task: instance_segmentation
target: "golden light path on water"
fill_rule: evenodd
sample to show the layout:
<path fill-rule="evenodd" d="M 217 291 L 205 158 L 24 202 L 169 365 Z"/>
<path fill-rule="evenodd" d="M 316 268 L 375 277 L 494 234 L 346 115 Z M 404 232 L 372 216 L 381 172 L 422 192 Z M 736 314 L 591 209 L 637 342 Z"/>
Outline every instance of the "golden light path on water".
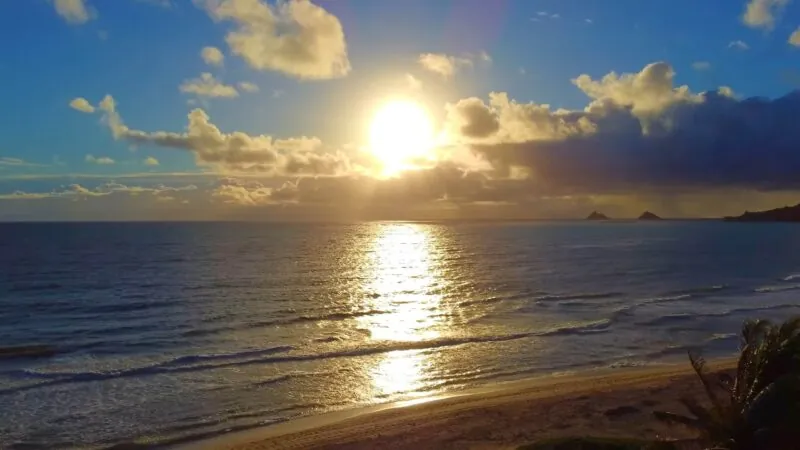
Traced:
<path fill-rule="evenodd" d="M 446 281 L 441 275 L 435 260 L 438 241 L 431 229 L 423 224 L 380 224 L 368 256 L 369 276 L 364 286 L 371 309 L 389 312 L 360 318 L 360 326 L 370 331 L 371 339 L 379 341 L 409 342 L 436 339 L 441 335 L 442 319 L 442 294 Z M 400 393 L 415 394 L 423 385 L 424 374 L 432 369 L 433 362 L 425 354 L 424 350 L 389 351 L 370 373 L 375 395 L 385 397 Z"/>

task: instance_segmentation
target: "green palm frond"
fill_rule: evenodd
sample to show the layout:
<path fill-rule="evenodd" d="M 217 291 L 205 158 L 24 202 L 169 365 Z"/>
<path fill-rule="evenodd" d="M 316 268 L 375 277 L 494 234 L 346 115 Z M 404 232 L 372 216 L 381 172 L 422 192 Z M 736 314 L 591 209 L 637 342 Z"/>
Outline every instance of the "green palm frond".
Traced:
<path fill-rule="evenodd" d="M 697 354 L 689 353 L 690 363 L 702 384 L 709 406 L 704 406 L 694 399 L 683 399 L 681 402 L 690 414 L 686 415 L 664 412 L 653 413 L 658 419 L 687 426 L 699 431 L 704 441 L 712 448 L 731 450 L 754 450 L 758 449 L 783 450 L 795 449 L 800 441 L 800 315 L 777 326 L 766 320 L 749 320 L 744 323 L 741 332 L 741 343 L 739 359 L 733 374 L 721 374 L 715 377 L 707 373 L 705 360 Z"/>

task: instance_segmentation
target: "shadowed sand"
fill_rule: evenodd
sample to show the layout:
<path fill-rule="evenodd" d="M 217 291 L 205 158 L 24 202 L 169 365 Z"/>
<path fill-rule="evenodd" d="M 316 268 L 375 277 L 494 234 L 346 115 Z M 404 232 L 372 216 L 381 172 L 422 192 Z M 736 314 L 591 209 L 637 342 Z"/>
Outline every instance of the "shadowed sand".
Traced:
<path fill-rule="evenodd" d="M 684 411 L 677 400 L 683 396 L 702 396 L 702 387 L 687 362 L 681 364 L 622 370 L 609 370 L 540 378 L 503 384 L 488 388 L 473 390 L 464 394 L 421 402 L 374 407 L 301 419 L 258 430 L 228 435 L 189 445 L 183 448 L 220 449 L 372 449 L 376 448 L 409 449 L 510 449 L 544 439 L 567 436 L 586 436 L 684 439 L 693 437 L 689 430 L 663 424 L 653 419 L 653 410 Z M 714 370 L 733 367 L 733 359 L 714 360 L 710 365 Z"/>

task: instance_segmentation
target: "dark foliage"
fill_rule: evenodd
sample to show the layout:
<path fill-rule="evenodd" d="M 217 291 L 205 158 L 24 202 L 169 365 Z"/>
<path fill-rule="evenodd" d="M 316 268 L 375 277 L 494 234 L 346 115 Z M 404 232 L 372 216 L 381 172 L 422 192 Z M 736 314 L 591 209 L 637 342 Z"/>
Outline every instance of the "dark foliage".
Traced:
<path fill-rule="evenodd" d="M 681 401 L 689 412 L 689 416 L 666 412 L 655 412 L 656 418 L 688 426 L 699 431 L 704 441 L 713 449 L 738 450 L 795 450 L 800 448 L 800 316 L 778 325 L 762 320 L 746 321 L 741 331 L 741 349 L 737 366 L 733 373 L 714 376 L 707 373 L 703 358 L 690 353 L 691 365 L 702 383 L 709 403 L 702 406 L 696 399 L 686 398 Z"/>

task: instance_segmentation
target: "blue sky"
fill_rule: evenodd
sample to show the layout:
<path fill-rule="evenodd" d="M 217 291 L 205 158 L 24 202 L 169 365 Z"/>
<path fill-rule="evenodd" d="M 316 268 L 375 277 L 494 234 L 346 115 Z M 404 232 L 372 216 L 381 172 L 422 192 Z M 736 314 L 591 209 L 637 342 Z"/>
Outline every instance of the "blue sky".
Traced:
<path fill-rule="evenodd" d="M 247 195 L 261 191 L 255 206 L 264 211 L 279 205 L 277 190 L 286 183 L 307 185 L 367 175 L 368 163 L 353 169 L 368 143 L 370 118 L 388 100 L 403 96 L 422 106 L 441 130 L 458 117 L 446 107 L 474 97 L 490 108 L 489 92 L 505 92 L 513 104 L 535 104 L 580 111 L 605 96 L 634 111 L 638 105 L 607 91 L 592 99 L 572 81 L 584 73 L 597 82 L 609 73 L 638 74 L 650 63 L 664 62 L 671 68 L 671 90 L 686 85 L 694 95 L 728 86 L 736 99 L 785 96 L 800 84 L 800 38 L 794 46 L 789 38 L 800 25 L 800 3 L 783 0 L 668 0 L 533 0 L 517 1 L 459 0 L 443 1 L 319 0 L 308 11 L 326 16 L 321 28 L 305 30 L 315 53 L 306 69 L 289 67 L 296 55 L 271 56 L 268 51 L 234 49 L 230 36 L 246 28 L 245 8 L 264 6 L 276 17 L 277 28 L 248 35 L 255 39 L 302 35 L 307 25 L 299 14 L 280 12 L 301 0 L 277 3 L 260 0 L 34 0 L 0 3 L 0 44 L 3 48 L 4 79 L 0 91 L 5 104 L 0 147 L 0 191 L 8 218 L 37 218 L 46 211 L 70 211 L 69 204 L 52 210 L 55 200 L 82 198 L 61 195 L 76 184 L 106 198 L 112 196 L 103 185 L 129 179 L 148 190 L 154 185 L 178 187 L 190 184 L 207 193 L 210 199 L 183 199 L 189 204 L 208 201 L 234 178 Z M 249 136 L 267 135 L 277 139 L 316 138 L 322 143 L 302 150 L 317 154 L 344 154 L 348 170 L 289 172 L 253 165 L 231 164 L 229 157 L 209 156 L 208 148 L 162 145 L 158 140 L 117 133 L 109 126 L 109 110 L 97 108 L 106 95 L 114 96 L 114 111 L 129 129 L 149 133 L 186 131 L 188 113 L 198 107 L 223 134 L 239 130 Z M 469 136 L 447 143 L 486 162 L 498 160 L 484 151 L 486 145 L 520 145 L 541 139 L 531 134 L 528 138 Z M 761 185 L 724 184 L 689 188 L 693 194 L 718 196 L 725 192 L 755 192 L 757 203 L 773 204 Z M 236 92 L 236 96 L 181 91 L 204 73 Z M 665 202 L 664 186 L 654 186 L 658 199 L 619 200 L 626 188 L 580 192 L 588 197 L 615 196 L 614 205 Z M 497 209 L 479 215 L 505 214 L 503 208 L 519 200 L 492 199 L 456 202 L 462 212 L 496 203 Z M 424 54 L 434 54 L 453 66 L 453 73 L 443 74 L 420 63 Z M 572 209 L 538 204 L 542 215 L 583 215 L 584 202 Z M 224 57 L 222 64 L 209 63 L 200 56 L 203 47 L 217 47 Z M 486 167 L 460 161 L 457 172 L 463 180 Z M 501 181 L 500 168 L 493 162 L 493 171 L 484 171 L 481 186 Z M 75 98 L 85 99 L 95 112 L 86 115 L 69 106 Z M 214 208 L 246 207 L 232 195 Z M 437 154 L 435 163 L 418 169 L 431 170 L 454 161 Z M 437 191 L 429 201 L 457 198 L 460 193 Z M 505 165 L 524 168 L 528 175 L 541 169 L 516 161 Z M 519 188 L 530 194 L 544 191 L 530 184 Z M 559 196 L 586 190 L 569 185 Z M 779 189 L 781 195 L 795 192 L 793 185 Z M 257 86 L 258 93 L 242 88 L 244 82 Z M 327 27 L 341 27 L 341 40 Z M 327 204 L 327 211 L 353 208 Z M 349 67 L 335 69 L 335 58 Z M 636 115 L 644 131 L 646 118 Z M 292 209 L 303 202 L 293 196 Z M 187 181 L 193 172 L 206 174 Z M 675 215 L 692 215 L 677 208 Z"/>

